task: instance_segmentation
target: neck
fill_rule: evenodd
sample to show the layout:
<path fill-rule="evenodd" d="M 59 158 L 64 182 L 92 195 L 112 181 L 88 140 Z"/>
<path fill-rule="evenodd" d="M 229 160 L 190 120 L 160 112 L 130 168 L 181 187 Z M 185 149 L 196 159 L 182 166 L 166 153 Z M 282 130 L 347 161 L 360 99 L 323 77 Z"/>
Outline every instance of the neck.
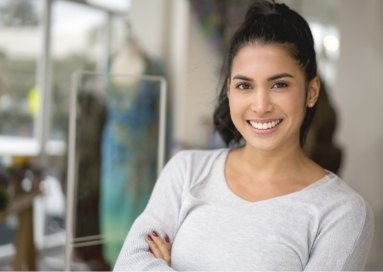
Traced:
<path fill-rule="evenodd" d="M 270 177 L 277 177 L 289 175 L 295 175 L 299 173 L 302 169 L 305 163 L 307 163 L 308 159 L 299 145 L 295 146 L 293 145 L 282 150 L 265 151 L 257 150 L 248 145 L 247 145 L 241 149 L 238 156 L 241 156 L 241 160 L 244 164 L 245 171 L 249 171 L 257 174 L 257 176 Z"/>

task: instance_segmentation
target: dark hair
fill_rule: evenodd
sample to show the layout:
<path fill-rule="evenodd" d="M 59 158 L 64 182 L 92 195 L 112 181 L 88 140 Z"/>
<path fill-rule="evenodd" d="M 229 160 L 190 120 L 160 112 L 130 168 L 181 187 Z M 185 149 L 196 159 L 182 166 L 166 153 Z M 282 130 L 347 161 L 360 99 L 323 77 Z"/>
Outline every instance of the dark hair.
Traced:
<path fill-rule="evenodd" d="M 244 22 L 241 24 L 232 37 L 228 53 L 223 68 L 223 74 L 222 85 L 213 117 L 215 129 L 221 136 L 227 145 L 236 145 L 240 144 L 243 138 L 234 125 L 231 119 L 227 94 L 227 82 L 230 76 L 233 60 L 240 49 L 249 44 L 259 42 L 270 44 L 282 44 L 296 60 L 304 72 L 305 75 L 306 85 L 317 75 L 317 67 L 313 36 L 308 24 L 304 18 L 284 4 L 272 3 L 266 0 L 257 0 L 247 11 Z M 311 122 L 314 116 L 316 110 L 316 106 L 306 109 L 305 116 L 300 131 L 300 143 L 302 147 Z"/>

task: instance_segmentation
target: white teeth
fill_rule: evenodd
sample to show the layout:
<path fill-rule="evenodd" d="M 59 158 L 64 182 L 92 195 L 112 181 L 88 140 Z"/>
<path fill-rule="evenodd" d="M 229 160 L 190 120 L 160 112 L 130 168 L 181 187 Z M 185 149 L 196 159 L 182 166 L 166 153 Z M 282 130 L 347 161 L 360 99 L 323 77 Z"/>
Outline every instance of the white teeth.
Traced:
<path fill-rule="evenodd" d="M 254 121 L 250 121 L 248 122 L 252 125 L 251 126 L 257 129 L 266 130 L 266 129 L 270 129 L 274 127 L 280 123 L 282 121 L 280 120 L 276 120 L 274 121 L 263 123 L 258 123 Z"/>
<path fill-rule="evenodd" d="M 266 128 L 270 125 L 265 123 L 264 123 L 262 127 L 262 129 L 268 129 Z"/>

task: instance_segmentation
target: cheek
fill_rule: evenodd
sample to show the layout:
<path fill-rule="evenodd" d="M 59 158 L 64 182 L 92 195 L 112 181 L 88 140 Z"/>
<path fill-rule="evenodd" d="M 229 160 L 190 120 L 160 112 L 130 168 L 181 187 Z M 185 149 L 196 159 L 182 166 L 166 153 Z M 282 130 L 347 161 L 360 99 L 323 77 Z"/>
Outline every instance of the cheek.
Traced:
<path fill-rule="evenodd" d="M 290 114 L 293 118 L 294 122 L 296 122 L 299 127 L 302 123 L 303 122 L 306 110 L 305 104 L 300 97 L 297 97 L 295 101 L 291 101 L 291 103 L 289 103 L 289 109 Z"/>
<path fill-rule="evenodd" d="M 232 96 L 227 97 L 229 98 L 229 104 L 230 112 L 233 117 L 233 115 L 237 115 L 239 114 L 243 111 L 246 106 L 245 104 L 244 106 L 244 101 L 243 101 L 237 97 L 232 95 Z"/>
<path fill-rule="evenodd" d="M 279 97 L 281 98 L 280 103 L 283 104 L 285 109 L 289 112 L 294 113 L 298 115 L 300 115 L 304 114 L 306 106 L 305 100 L 305 96 L 299 91 L 297 91 L 283 97 Z"/>

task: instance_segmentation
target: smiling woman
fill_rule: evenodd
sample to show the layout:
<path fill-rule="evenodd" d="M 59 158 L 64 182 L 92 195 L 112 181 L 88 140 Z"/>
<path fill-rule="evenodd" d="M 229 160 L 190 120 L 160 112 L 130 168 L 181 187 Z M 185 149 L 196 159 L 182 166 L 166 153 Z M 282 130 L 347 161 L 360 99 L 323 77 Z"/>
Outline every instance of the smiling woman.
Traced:
<path fill-rule="evenodd" d="M 258 148 L 262 149 L 266 139 L 280 153 L 282 148 L 296 148 L 300 145 L 299 132 L 304 117 L 306 108 L 314 105 L 318 97 L 319 91 L 319 81 L 317 77 L 310 81 L 306 95 L 305 76 L 295 59 L 280 45 L 257 43 L 247 45 L 238 52 L 233 62 L 231 76 L 228 80 L 227 94 L 228 98 L 231 118 L 236 128 L 247 143 L 253 142 L 252 146 L 256 145 L 257 140 L 263 141 Z"/>
<path fill-rule="evenodd" d="M 285 5 L 263 0 L 258 0 L 250 7 L 243 22 L 233 36 L 223 76 L 223 83 L 214 114 L 214 124 L 229 148 L 211 151 L 183 151 L 172 158 L 163 171 L 155 187 L 145 211 L 137 218 L 126 239 L 115 266 L 115 270 L 348 270 L 363 270 L 374 233 L 374 218 L 370 208 L 364 199 L 335 174 L 321 167 L 307 157 L 301 148 L 314 113 L 320 89 L 313 38 L 307 22 L 298 14 Z"/>

